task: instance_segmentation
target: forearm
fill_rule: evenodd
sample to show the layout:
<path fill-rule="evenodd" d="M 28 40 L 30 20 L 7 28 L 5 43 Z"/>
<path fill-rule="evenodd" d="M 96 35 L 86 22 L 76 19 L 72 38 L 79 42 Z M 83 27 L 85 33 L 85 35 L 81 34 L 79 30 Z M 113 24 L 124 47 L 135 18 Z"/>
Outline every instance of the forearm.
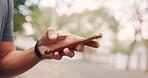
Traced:
<path fill-rule="evenodd" d="M 31 48 L 25 51 L 13 51 L 8 54 L 4 57 L 3 58 L 2 60 L 1 58 L 0 65 L 1 65 L 0 68 L 1 66 L 0 72 L 0 76 L 6 76 L 4 75 L 8 76 L 12 76 L 17 75 L 24 72 L 28 70 L 39 62 L 41 59 L 35 55 L 34 50 L 34 48 Z"/>

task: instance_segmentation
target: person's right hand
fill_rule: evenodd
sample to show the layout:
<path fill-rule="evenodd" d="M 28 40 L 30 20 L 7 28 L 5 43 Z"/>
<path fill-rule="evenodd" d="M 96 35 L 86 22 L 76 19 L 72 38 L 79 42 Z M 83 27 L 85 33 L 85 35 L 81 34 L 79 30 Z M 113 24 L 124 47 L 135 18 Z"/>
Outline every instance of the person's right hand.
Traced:
<path fill-rule="evenodd" d="M 45 54 L 45 51 L 48 50 L 61 46 L 66 44 L 71 43 L 76 40 L 82 39 L 82 37 L 70 34 L 61 34 L 57 32 L 56 31 L 54 28 L 48 28 L 47 30 L 42 37 L 41 42 L 40 46 L 39 44 L 39 49 L 43 58 L 54 59 L 60 60 L 63 56 L 73 57 L 75 53 L 73 52 L 76 51 L 83 52 L 84 50 L 84 44 L 79 44 L 73 47 L 66 48 L 61 51 L 55 52 L 49 54 Z M 96 48 L 100 47 L 99 46 L 98 42 L 94 41 L 90 41 L 90 42 L 85 43 L 85 45 Z"/>

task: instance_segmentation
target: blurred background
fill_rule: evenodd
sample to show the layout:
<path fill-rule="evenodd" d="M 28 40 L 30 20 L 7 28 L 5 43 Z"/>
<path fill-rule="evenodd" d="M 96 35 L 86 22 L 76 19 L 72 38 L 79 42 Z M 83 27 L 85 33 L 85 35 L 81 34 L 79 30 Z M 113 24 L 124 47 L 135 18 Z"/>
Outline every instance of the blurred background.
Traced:
<path fill-rule="evenodd" d="M 100 48 L 96 49 L 91 48 L 87 47 L 84 53 L 76 53 L 75 58 L 70 58 L 64 57 L 61 61 L 51 60 L 46 60 L 42 61 L 38 64 L 28 71 L 18 76 L 14 77 L 15 78 L 74 78 L 148 78 L 148 0 L 14 0 L 14 24 L 15 42 L 17 49 L 22 50 L 26 49 L 35 44 L 36 40 L 40 39 L 42 35 L 48 27 L 52 26 L 53 27 L 60 31 L 64 31 L 64 32 L 73 34 L 85 37 L 95 34 L 99 33 L 103 33 L 103 38 L 98 40 L 100 44 Z"/>

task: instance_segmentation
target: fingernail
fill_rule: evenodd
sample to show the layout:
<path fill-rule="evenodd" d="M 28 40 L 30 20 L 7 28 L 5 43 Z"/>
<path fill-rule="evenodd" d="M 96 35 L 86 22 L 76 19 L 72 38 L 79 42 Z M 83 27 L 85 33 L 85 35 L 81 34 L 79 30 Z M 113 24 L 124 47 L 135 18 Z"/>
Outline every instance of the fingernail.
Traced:
<path fill-rule="evenodd" d="M 57 38 L 57 34 L 54 33 L 49 35 L 49 39 L 56 39 Z"/>

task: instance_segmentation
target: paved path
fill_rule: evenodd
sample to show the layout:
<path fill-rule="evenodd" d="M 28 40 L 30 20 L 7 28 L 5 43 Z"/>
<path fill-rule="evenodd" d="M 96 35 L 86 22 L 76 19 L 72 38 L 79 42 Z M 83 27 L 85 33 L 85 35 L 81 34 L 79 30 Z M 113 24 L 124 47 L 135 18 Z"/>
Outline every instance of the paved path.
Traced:
<path fill-rule="evenodd" d="M 44 61 L 40 62 L 40 63 L 30 70 L 19 76 L 13 78 L 148 78 L 148 73 L 146 74 L 147 73 L 137 72 L 133 72 L 123 71 L 115 70 L 111 68 L 109 68 L 103 65 L 89 63 L 83 62 L 67 61 L 46 61 L 48 60 Z"/>

